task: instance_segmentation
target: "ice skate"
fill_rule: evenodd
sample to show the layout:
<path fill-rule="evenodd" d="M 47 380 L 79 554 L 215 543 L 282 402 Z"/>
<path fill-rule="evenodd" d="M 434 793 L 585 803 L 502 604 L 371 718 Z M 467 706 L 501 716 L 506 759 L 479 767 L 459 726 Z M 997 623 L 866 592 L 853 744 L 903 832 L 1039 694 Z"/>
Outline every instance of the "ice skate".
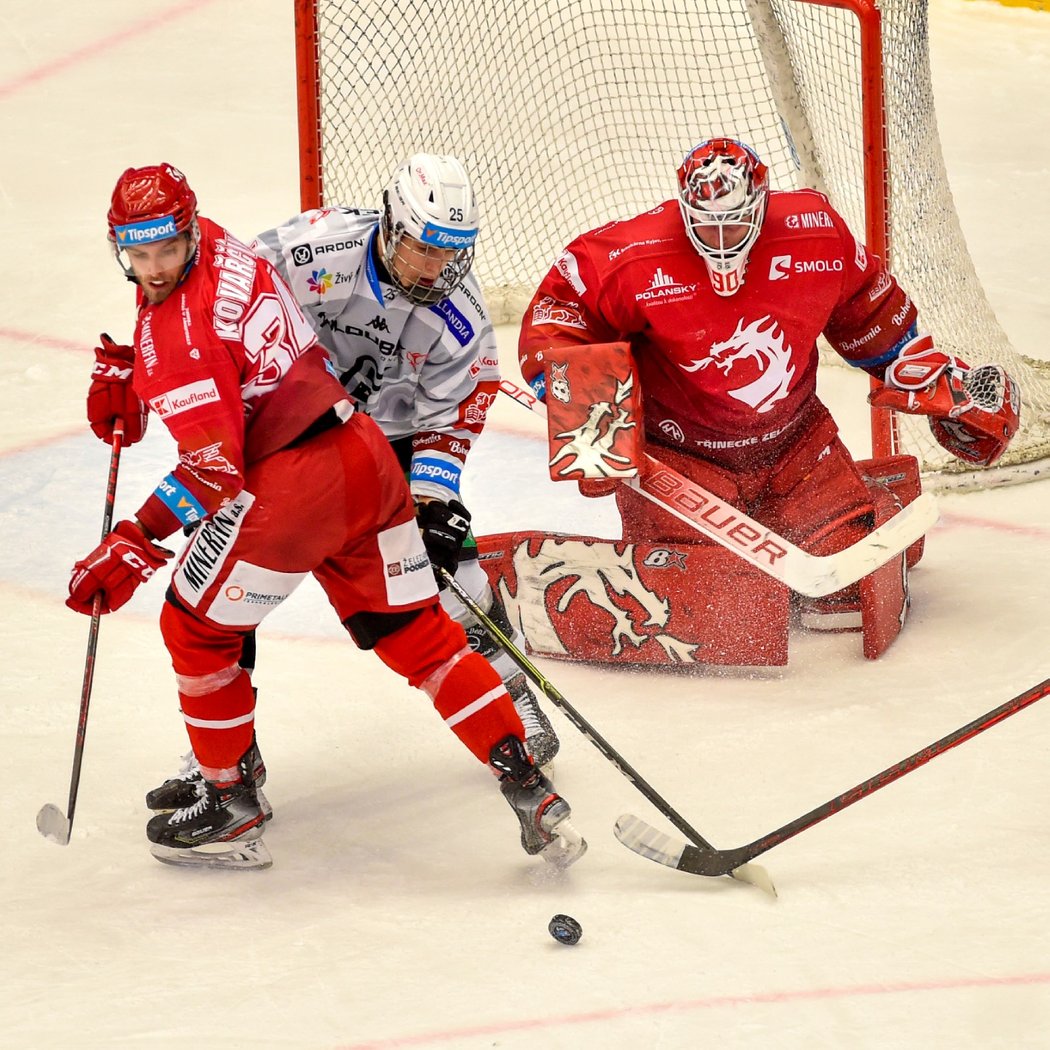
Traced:
<path fill-rule="evenodd" d="M 558 868 L 566 868 L 580 858 L 588 845 L 572 824 L 570 806 L 555 790 L 552 784 L 529 759 L 520 740 L 515 737 L 507 737 L 491 749 L 490 764 L 500 775 L 500 789 L 520 822 L 522 848 L 530 855 L 540 855 L 547 862 Z"/>
<path fill-rule="evenodd" d="M 560 742 L 551 723 L 528 684 L 525 674 L 520 673 L 505 683 L 524 728 L 526 749 L 538 767 L 547 767 L 556 756 L 560 748 Z"/>
<path fill-rule="evenodd" d="M 193 806 L 198 800 L 197 790 L 203 779 L 195 754 L 191 749 L 182 759 L 179 771 L 159 786 L 147 792 L 145 800 L 148 809 L 160 813 L 170 813 L 176 810 Z M 272 808 L 261 789 L 266 780 L 266 767 L 254 737 L 248 753 L 259 803 L 267 820 L 271 819 L 273 814 Z"/>
<path fill-rule="evenodd" d="M 260 838 L 266 817 L 261 807 L 251 774 L 254 746 L 238 762 L 238 779 L 214 784 L 200 776 L 195 787 L 195 799 L 192 805 L 179 808 L 170 813 L 160 813 L 151 818 L 146 829 L 153 856 L 164 862 L 183 866 L 237 868 L 258 868 L 271 866 L 272 857 Z"/>
<path fill-rule="evenodd" d="M 538 766 L 544 767 L 554 760 L 560 747 L 560 742 L 550 721 L 528 684 L 526 677 L 493 639 L 480 623 L 474 622 L 465 628 L 470 646 L 492 664 L 501 676 L 524 726 L 526 749 Z M 493 593 L 492 605 L 487 614 L 496 626 L 516 644 L 515 633 L 503 603 L 497 594 Z"/>

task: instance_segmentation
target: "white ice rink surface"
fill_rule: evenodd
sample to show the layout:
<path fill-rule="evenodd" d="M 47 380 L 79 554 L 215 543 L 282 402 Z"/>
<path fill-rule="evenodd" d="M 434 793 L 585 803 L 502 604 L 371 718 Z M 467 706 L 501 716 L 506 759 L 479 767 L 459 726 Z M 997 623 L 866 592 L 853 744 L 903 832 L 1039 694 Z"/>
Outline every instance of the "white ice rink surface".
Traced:
<path fill-rule="evenodd" d="M 589 855 L 558 882 L 520 852 L 515 823 L 490 778 L 444 728 L 425 700 L 344 639 L 317 588 L 305 586 L 260 634 L 258 728 L 270 774 L 272 870 L 245 874 L 187 872 L 158 865 L 145 850 L 143 796 L 186 747 L 170 670 L 155 624 L 164 584 L 155 580 L 121 613 L 104 619 L 73 841 L 63 849 L 40 838 L 33 821 L 44 801 L 65 810 L 88 623 L 62 606 L 70 563 L 97 542 L 108 454 L 82 420 L 90 350 L 99 331 L 130 336 L 133 298 L 108 255 L 103 224 L 112 184 L 124 167 L 170 160 L 188 172 L 204 211 L 246 238 L 297 211 L 292 5 L 271 0 L 0 2 L 0 609 L 0 818 L 0 1047 L 591 1048 L 1050 1048 L 1050 701 L 1031 708 L 762 857 L 781 890 L 776 902 L 736 882 L 683 875 L 641 860 L 613 840 L 614 818 L 631 810 L 665 828 L 661 818 L 561 716 L 556 780 L 590 841 Z M 1048 677 L 1050 490 L 1045 483 L 941 500 L 942 519 L 913 578 L 914 612 L 907 630 L 884 660 L 864 662 L 857 637 L 793 638 L 790 667 L 767 678 L 666 676 L 543 663 L 562 691 L 690 822 L 721 847 L 749 843 Z M 934 0 L 932 38 L 942 139 L 964 226 L 994 308 L 1018 348 L 1046 357 L 1050 151 L 1045 103 L 1050 80 L 1050 13 Z M 609 511 L 548 485 L 534 421 L 511 404 L 499 406 L 473 460 L 467 494 L 478 529 L 606 527 Z M 129 514 L 169 467 L 170 445 L 155 419 L 150 437 L 123 456 L 117 514 Z M 555 911 L 577 916 L 585 936 L 575 949 L 552 942 L 545 927 Z"/>

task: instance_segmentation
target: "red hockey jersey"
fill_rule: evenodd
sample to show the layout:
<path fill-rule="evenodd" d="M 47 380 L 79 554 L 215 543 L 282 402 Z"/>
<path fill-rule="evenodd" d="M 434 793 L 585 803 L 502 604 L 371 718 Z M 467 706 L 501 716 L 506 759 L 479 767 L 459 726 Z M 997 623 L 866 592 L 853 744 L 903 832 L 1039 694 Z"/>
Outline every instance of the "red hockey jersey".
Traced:
<path fill-rule="evenodd" d="M 292 442 L 329 409 L 346 400 L 345 390 L 330 371 L 326 356 L 293 296 L 270 266 L 216 223 L 201 217 L 198 250 L 186 278 L 164 302 L 152 306 L 139 294 L 139 316 L 135 334 L 134 389 L 169 429 L 178 446 L 179 462 L 137 512 L 138 521 L 159 540 L 185 525 L 199 521 L 230 501 L 243 488 L 245 467 Z"/>
<path fill-rule="evenodd" d="M 629 340 L 643 393 L 647 437 L 691 451 L 730 469 L 757 469 L 778 459 L 816 406 L 817 339 L 822 333 L 846 360 L 879 376 L 915 320 L 915 306 L 878 259 L 856 240 L 822 193 L 805 191 L 771 193 L 762 231 L 751 251 L 742 288 L 730 298 L 714 293 L 704 262 L 688 240 L 677 202 L 672 199 L 641 215 L 585 233 L 568 246 L 542 281 L 522 321 L 519 362 L 525 380 L 542 382 L 544 351 L 561 346 Z"/>

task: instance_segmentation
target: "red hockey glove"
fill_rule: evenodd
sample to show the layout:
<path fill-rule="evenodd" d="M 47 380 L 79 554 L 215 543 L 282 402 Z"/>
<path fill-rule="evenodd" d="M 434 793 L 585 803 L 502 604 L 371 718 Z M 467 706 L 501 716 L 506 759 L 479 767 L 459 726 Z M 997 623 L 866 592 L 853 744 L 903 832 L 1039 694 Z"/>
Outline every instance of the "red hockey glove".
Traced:
<path fill-rule="evenodd" d="M 617 479 L 595 478 L 585 478 L 577 481 L 581 495 L 590 498 L 599 498 L 613 494 L 621 482 Z"/>
<path fill-rule="evenodd" d="M 1002 455 L 1019 426 L 1020 396 L 1016 382 L 998 365 L 983 365 L 973 369 L 957 358 L 937 350 L 930 336 L 920 336 L 910 342 L 886 369 L 883 387 L 869 395 L 869 401 L 874 407 L 927 416 L 934 437 L 942 447 L 964 461 L 985 467 L 993 465 Z"/>
<path fill-rule="evenodd" d="M 125 520 L 118 523 L 95 550 L 75 564 L 69 586 L 69 597 L 65 603 L 73 610 L 88 615 L 92 615 L 95 594 L 102 593 L 101 613 L 108 613 L 117 610 L 130 599 L 138 585 L 151 577 L 155 571 L 173 556 L 173 552 L 152 543 L 134 522 Z"/>
<path fill-rule="evenodd" d="M 115 425 L 119 422 L 123 423 L 123 446 L 137 443 L 144 435 L 147 423 L 147 408 L 134 391 L 131 383 L 134 358 L 134 347 L 117 345 L 104 332 L 100 338 L 102 346 L 96 348 L 92 379 L 87 398 L 87 417 L 93 432 L 102 440 L 111 444 Z"/>

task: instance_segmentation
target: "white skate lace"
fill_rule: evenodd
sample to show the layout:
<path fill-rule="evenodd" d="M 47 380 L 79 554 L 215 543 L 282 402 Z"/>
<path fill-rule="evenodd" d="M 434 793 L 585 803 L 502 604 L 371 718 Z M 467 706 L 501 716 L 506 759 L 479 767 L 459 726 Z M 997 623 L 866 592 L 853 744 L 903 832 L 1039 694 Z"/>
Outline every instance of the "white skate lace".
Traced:
<path fill-rule="evenodd" d="M 515 702 L 515 708 L 524 727 L 526 739 L 543 731 L 539 722 L 535 706 L 530 702 L 530 698 L 526 695 Z"/>
<path fill-rule="evenodd" d="M 182 757 L 179 772 L 172 779 L 186 781 L 194 779 L 200 775 L 200 768 L 193 749 Z"/>
<path fill-rule="evenodd" d="M 205 810 L 208 805 L 208 794 L 206 781 L 202 780 L 196 785 L 197 799 L 191 806 L 178 809 L 174 811 L 169 819 L 169 825 L 175 825 L 193 819 Z"/>

